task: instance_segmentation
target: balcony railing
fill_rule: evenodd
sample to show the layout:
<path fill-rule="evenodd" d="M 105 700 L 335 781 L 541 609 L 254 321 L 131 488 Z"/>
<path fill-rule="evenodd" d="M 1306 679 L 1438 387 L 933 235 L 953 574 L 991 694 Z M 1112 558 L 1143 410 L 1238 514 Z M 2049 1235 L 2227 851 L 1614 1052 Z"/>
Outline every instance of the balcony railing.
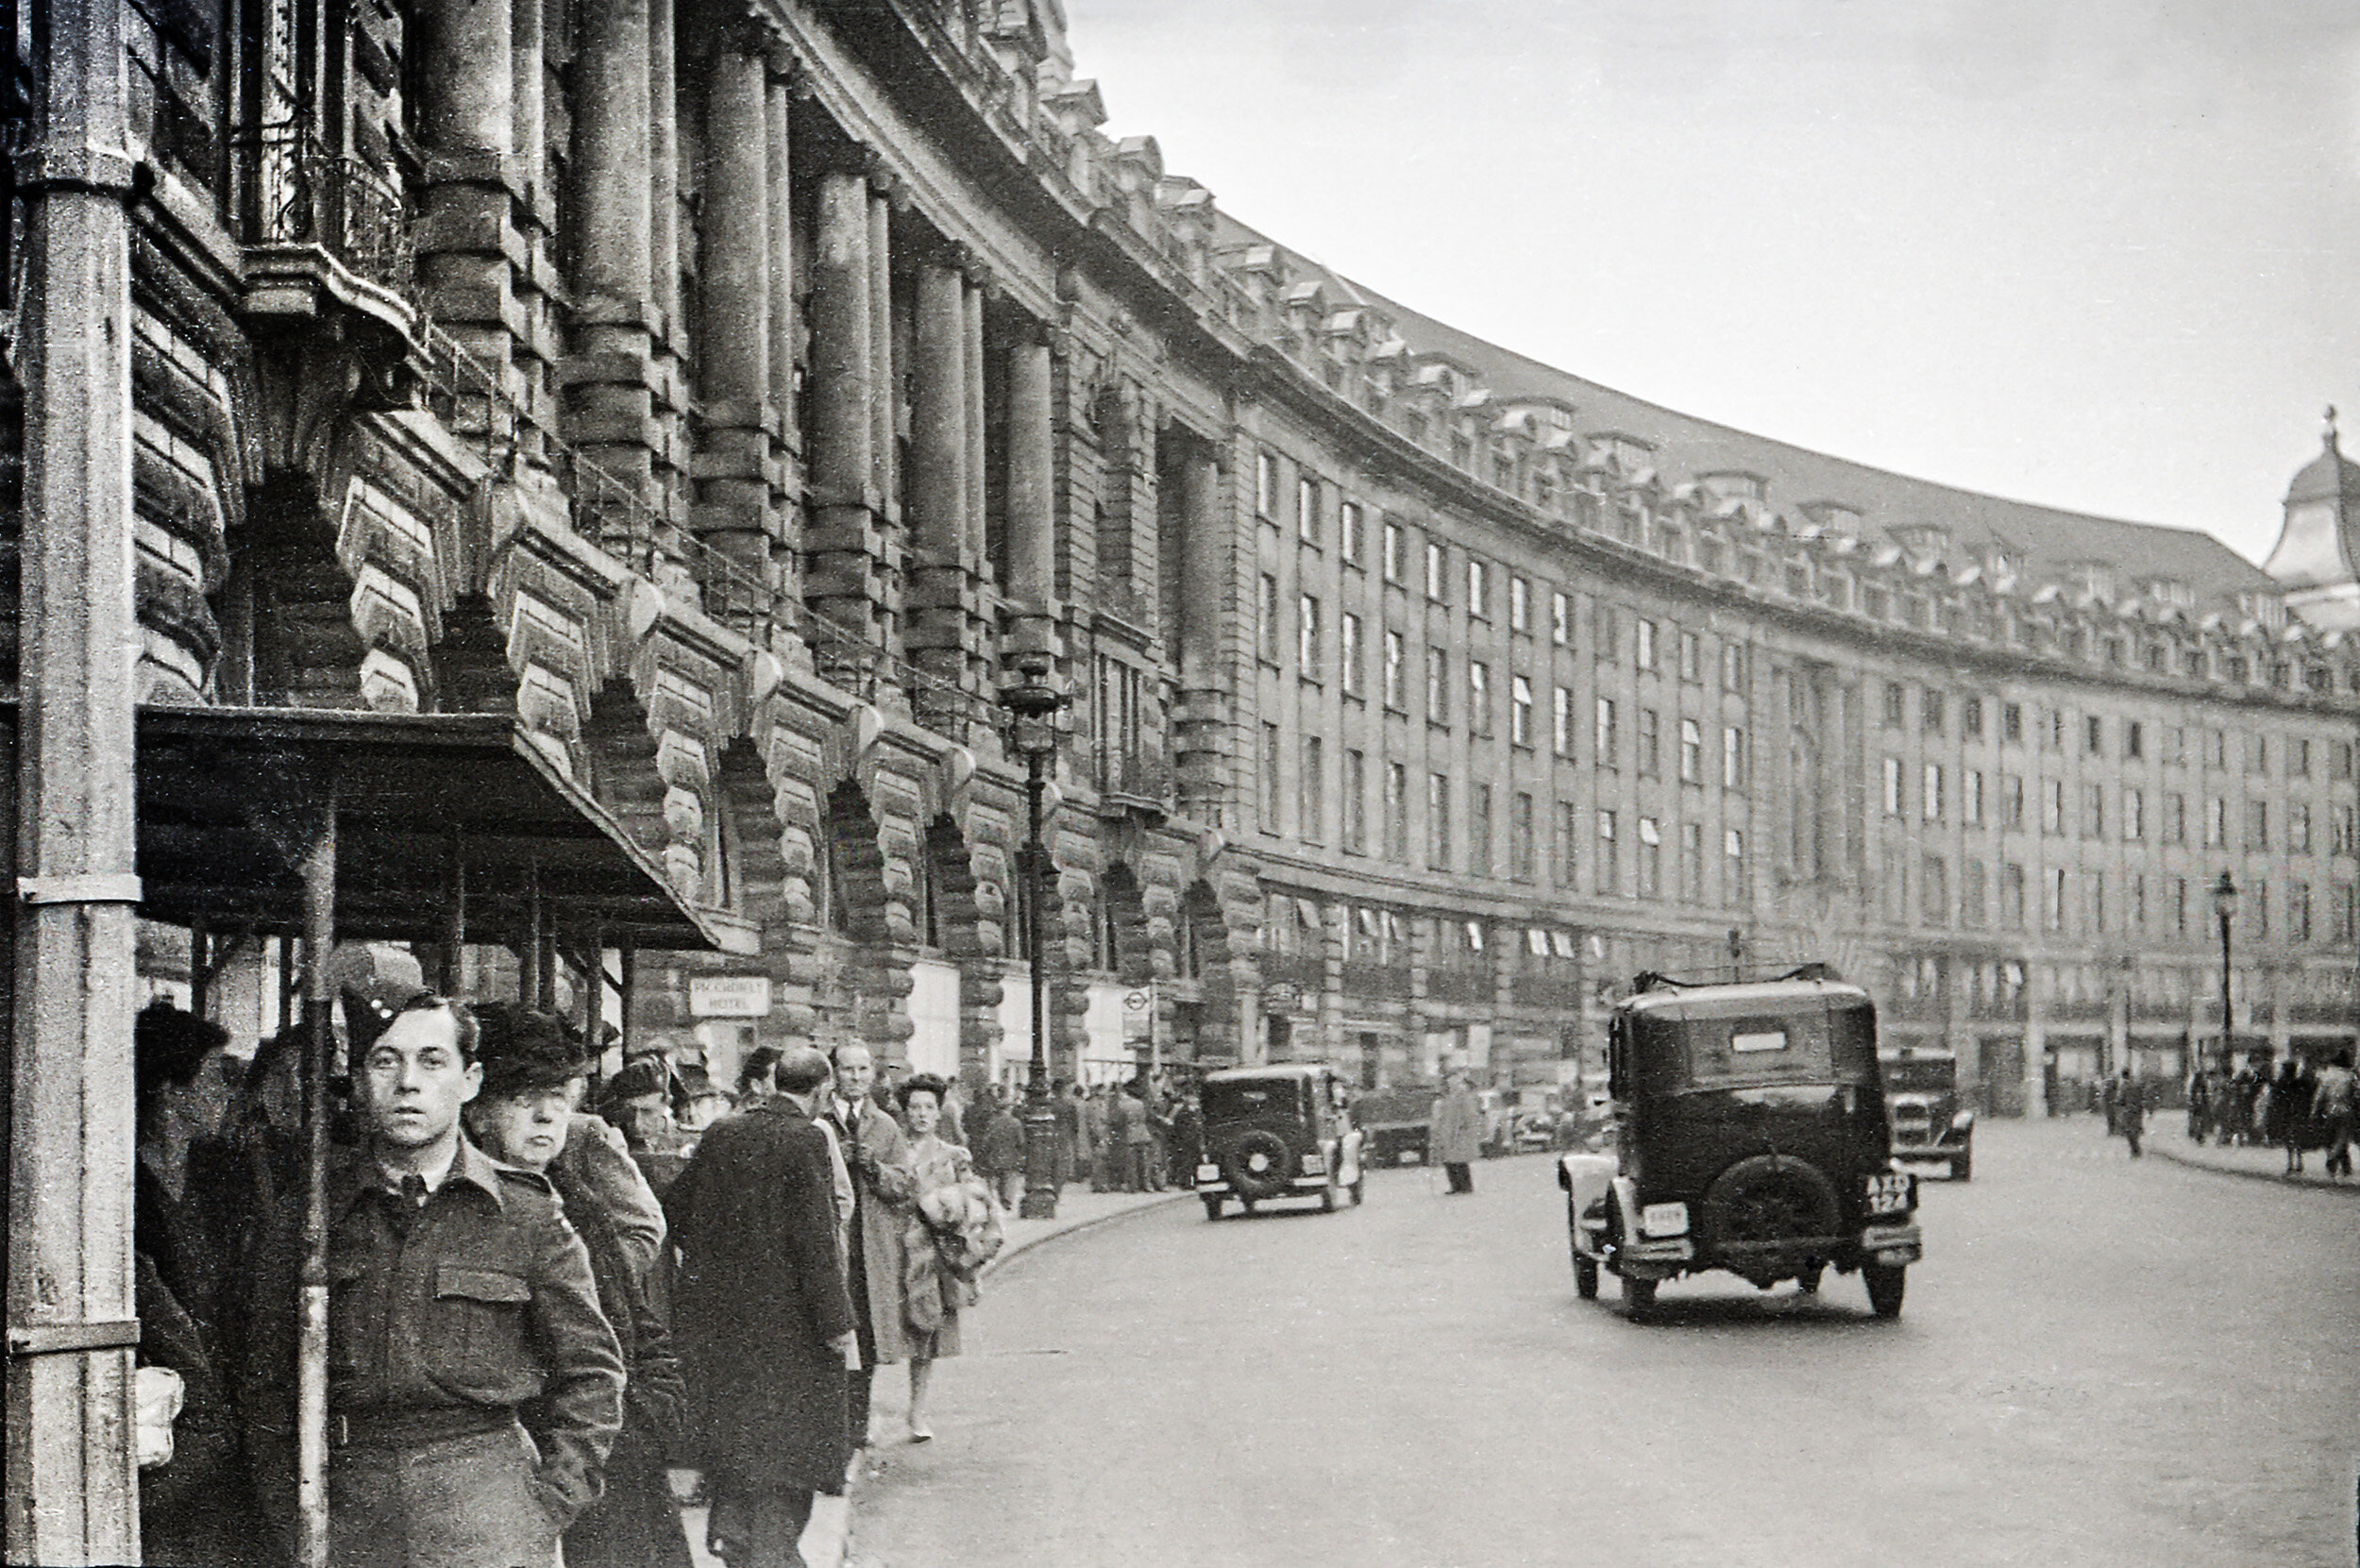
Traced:
<path fill-rule="evenodd" d="M 1095 784 L 1102 794 L 1159 802 L 1170 802 L 1173 788 L 1173 768 L 1170 758 L 1166 755 L 1103 747 L 1094 753 Z"/>
<path fill-rule="evenodd" d="M 247 243 L 259 245 L 316 245 L 332 255 L 359 278 L 396 292 L 407 292 L 413 280 L 414 258 L 411 206 L 402 188 L 362 160 L 329 147 L 303 126 L 278 124 L 248 133 L 240 150 L 246 163 L 253 208 Z"/>

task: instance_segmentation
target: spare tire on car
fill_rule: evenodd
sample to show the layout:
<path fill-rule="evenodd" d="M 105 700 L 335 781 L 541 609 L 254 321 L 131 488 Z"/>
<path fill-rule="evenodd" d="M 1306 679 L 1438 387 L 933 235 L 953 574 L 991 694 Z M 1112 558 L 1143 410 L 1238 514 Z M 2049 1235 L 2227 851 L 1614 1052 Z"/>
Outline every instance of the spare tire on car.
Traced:
<path fill-rule="evenodd" d="M 1837 1193 L 1831 1181 L 1811 1162 L 1791 1155 L 1762 1155 L 1737 1161 L 1715 1178 L 1703 1197 L 1700 1219 L 1705 1241 L 1713 1252 L 1834 1235 L 1839 1229 L 1841 1214 Z"/>
<path fill-rule="evenodd" d="M 1268 1199 L 1286 1192 L 1292 1173 L 1292 1156 L 1286 1140 L 1272 1131 L 1256 1128 L 1240 1133 L 1224 1145 L 1221 1164 L 1235 1191 L 1247 1200 Z"/>

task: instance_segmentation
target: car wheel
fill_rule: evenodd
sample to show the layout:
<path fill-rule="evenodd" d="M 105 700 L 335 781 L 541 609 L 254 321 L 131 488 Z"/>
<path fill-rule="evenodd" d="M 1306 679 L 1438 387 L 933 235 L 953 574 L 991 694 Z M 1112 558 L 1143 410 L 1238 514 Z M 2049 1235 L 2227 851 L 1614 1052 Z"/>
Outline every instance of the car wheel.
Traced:
<path fill-rule="evenodd" d="M 1256 1201 L 1251 1198 L 1239 1198 L 1241 1213 L 1247 1217 L 1252 1217 L 1256 1212 Z"/>
<path fill-rule="evenodd" d="M 1955 1158 L 1951 1163 L 1949 1174 L 1952 1180 L 1962 1182 L 1971 1182 L 1972 1169 L 1972 1157 L 1970 1153 Z"/>
<path fill-rule="evenodd" d="M 1217 1195 L 1207 1195 L 1202 1199 L 1207 1221 L 1218 1222 L 1222 1216 L 1224 1205 L 1222 1198 Z"/>
<path fill-rule="evenodd" d="M 1655 1304 L 1659 1281 L 1651 1278 L 1639 1278 L 1625 1273 L 1620 1281 L 1622 1297 L 1627 1315 L 1636 1321 L 1652 1311 Z"/>
<path fill-rule="evenodd" d="M 1711 1183 L 1702 1205 L 1702 1228 L 1709 1250 L 1717 1251 L 1732 1244 L 1781 1242 L 1806 1237 L 1826 1237 L 1837 1231 L 1840 1208 L 1834 1186 L 1814 1165 L 1791 1155 L 1765 1155 L 1736 1161 Z"/>
<path fill-rule="evenodd" d="M 1872 1310 L 1878 1318 L 1891 1319 L 1898 1316 L 1902 1307 L 1906 1271 L 1905 1267 L 1868 1264 L 1862 1268 Z"/>
<path fill-rule="evenodd" d="M 1824 1265 L 1814 1263 L 1805 1268 L 1797 1276 L 1796 1282 L 1799 1291 L 1808 1294 L 1817 1294 L 1821 1285 Z"/>
<path fill-rule="evenodd" d="M 1284 1194 L 1296 1167 L 1286 1140 L 1267 1129 L 1255 1128 L 1238 1137 L 1224 1149 L 1221 1163 L 1231 1187 L 1244 1199 L 1267 1199 Z"/>

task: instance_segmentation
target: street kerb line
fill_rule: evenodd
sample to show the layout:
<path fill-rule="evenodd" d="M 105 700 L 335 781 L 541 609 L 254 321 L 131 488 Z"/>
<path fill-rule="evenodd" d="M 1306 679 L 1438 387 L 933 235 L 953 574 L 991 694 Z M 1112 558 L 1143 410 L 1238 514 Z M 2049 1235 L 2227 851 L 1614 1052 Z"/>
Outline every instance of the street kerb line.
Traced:
<path fill-rule="evenodd" d="M 1155 1211 L 1179 1201 L 1192 1198 L 1197 1195 L 1190 1189 L 1178 1189 L 1148 1202 L 1118 1209 L 1021 1240 L 1003 1251 L 981 1270 L 977 1278 L 986 1278 L 1011 1260 L 1049 1242 L 1112 1224 L 1131 1217 Z"/>

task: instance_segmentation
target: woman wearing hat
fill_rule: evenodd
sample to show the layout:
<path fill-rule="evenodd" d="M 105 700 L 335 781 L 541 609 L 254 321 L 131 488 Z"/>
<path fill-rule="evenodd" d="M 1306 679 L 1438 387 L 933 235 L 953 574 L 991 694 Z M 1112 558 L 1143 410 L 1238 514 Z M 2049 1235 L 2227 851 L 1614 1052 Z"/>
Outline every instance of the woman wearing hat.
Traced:
<path fill-rule="evenodd" d="M 685 1406 L 685 1387 L 667 1330 L 650 1299 L 645 1267 L 628 1236 L 629 1216 L 618 1216 L 598 1184 L 582 1180 L 573 1163 L 561 1159 L 590 1067 L 587 1050 L 555 1016 L 499 1003 L 480 1006 L 482 1088 L 466 1109 L 467 1127 L 481 1149 L 497 1161 L 547 1175 L 588 1249 L 600 1303 L 622 1348 L 626 1376 L 623 1427 L 607 1462 L 603 1495 L 564 1533 L 564 1561 L 571 1568 L 691 1568 L 692 1560 L 666 1478 L 667 1449 L 680 1431 Z"/>

